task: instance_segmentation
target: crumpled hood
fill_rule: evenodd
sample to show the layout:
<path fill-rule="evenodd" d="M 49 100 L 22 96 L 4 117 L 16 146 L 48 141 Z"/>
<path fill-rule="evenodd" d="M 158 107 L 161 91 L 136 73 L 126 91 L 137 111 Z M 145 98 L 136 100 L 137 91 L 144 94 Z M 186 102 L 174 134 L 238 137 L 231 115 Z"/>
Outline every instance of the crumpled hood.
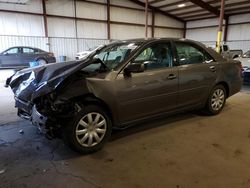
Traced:
<path fill-rule="evenodd" d="M 24 69 L 17 72 L 6 81 L 6 86 L 10 86 L 14 92 L 15 96 L 22 100 L 31 102 L 38 97 L 49 93 L 56 89 L 60 83 L 73 73 L 87 66 L 91 63 L 90 59 L 85 59 L 82 61 L 75 61 L 59 63 L 55 63 L 42 66 Z"/>

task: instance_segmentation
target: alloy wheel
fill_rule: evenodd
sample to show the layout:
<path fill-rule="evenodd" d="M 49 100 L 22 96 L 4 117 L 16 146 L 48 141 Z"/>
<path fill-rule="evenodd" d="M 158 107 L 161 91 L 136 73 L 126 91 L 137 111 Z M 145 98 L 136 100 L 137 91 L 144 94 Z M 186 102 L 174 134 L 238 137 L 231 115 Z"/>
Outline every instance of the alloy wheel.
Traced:
<path fill-rule="evenodd" d="M 38 62 L 39 65 L 46 65 L 46 61 L 43 59 L 39 59 Z"/>
<path fill-rule="evenodd" d="M 104 137 L 107 130 L 107 122 L 103 115 L 99 113 L 95 112 L 92 112 L 85 115 L 85 116 L 81 118 L 76 127 L 75 133 L 76 137 L 77 140 L 79 144 L 85 147 L 92 147 L 96 145 L 101 142 Z"/>
<path fill-rule="evenodd" d="M 219 88 L 217 89 L 213 92 L 213 93 L 211 101 L 211 106 L 214 111 L 216 111 L 220 110 L 223 106 L 225 99 L 225 95 L 224 91 L 220 88 Z"/>

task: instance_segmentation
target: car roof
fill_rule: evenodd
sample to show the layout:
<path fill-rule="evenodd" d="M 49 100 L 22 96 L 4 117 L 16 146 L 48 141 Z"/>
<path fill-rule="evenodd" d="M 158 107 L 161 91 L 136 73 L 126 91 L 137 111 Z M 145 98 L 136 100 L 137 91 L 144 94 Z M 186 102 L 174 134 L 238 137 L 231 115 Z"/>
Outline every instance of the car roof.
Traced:
<path fill-rule="evenodd" d="M 26 48 L 39 49 L 40 51 L 40 49 L 36 47 L 26 46 L 13 46 L 8 49 L 13 48 Z"/>
<path fill-rule="evenodd" d="M 121 43 L 125 42 L 123 43 L 132 42 L 136 43 L 139 42 L 146 43 L 150 42 L 159 41 L 163 40 L 162 41 L 166 40 L 177 41 L 184 41 L 194 43 L 201 45 L 205 46 L 204 45 L 204 44 L 200 42 L 188 39 L 182 38 L 134 38 L 136 39 L 132 39 L 118 40 L 113 42 L 116 43 L 117 41 L 117 43 L 121 42 Z"/>
<path fill-rule="evenodd" d="M 207 51 L 210 55 L 218 61 L 222 60 L 223 58 L 223 57 L 210 47 L 200 42 L 188 39 L 182 38 L 147 38 L 149 39 L 143 38 L 138 38 L 136 39 L 130 39 L 126 40 L 114 41 L 114 44 L 121 43 L 129 43 L 127 42 L 135 43 L 140 42 L 145 44 L 148 43 L 158 41 L 165 41 L 167 40 L 172 41 L 189 42 L 193 44 L 195 44 L 201 47 Z"/>

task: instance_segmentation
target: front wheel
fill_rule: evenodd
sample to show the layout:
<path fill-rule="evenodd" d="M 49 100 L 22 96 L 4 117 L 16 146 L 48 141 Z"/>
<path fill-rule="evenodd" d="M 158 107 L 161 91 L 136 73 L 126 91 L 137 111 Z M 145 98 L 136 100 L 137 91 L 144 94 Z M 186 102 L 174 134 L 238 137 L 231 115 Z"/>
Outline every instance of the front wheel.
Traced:
<path fill-rule="evenodd" d="M 111 120 L 109 116 L 104 109 L 98 106 L 94 105 L 90 105 L 83 108 L 75 117 L 71 119 L 67 125 L 64 130 L 64 136 L 65 140 L 69 145 L 72 149 L 78 152 L 86 154 L 89 153 L 94 152 L 102 148 L 102 147 L 111 135 L 112 125 Z"/>
<path fill-rule="evenodd" d="M 225 87 L 222 85 L 216 85 L 212 90 L 207 101 L 207 103 L 205 109 L 206 112 L 211 115 L 215 115 L 219 113 L 220 113 L 224 106 L 226 101 L 226 94 Z"/>

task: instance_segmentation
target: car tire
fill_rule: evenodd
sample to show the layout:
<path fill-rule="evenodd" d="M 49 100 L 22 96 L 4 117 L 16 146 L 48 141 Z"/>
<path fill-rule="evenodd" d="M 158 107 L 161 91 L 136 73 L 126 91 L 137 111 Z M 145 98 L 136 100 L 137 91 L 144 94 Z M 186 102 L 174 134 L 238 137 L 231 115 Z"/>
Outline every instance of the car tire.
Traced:
<path fill-rule="evenodd" d="M 95 105 L 88 105 L 78 112 L 76 116 L 69 120 L 67 124 L 63 130 L 63 138 L 70 147 L 74 150 L 80 153 L 85 154 L 91 153 L 100 150 L 110 137 L 112 129 L 112 123 L 111 119 L 106 111 L 102 107 Z"/>
<path fill-rule="evenodd" d="M 37 61 L 40 66 L 43 65 L 47 64 L 47 61 L 44 59 L 38 59 Z"/>
<path fill-rule="evenodd" d="M 212 90 L 208 98 L 205 109 L 205 112 L 210 115 L 215 115 L 220 113 L 224 106 L 226 101 L 226 96 L 227 96 L 225 88 L 223 85 L 216 85 Z"/>

